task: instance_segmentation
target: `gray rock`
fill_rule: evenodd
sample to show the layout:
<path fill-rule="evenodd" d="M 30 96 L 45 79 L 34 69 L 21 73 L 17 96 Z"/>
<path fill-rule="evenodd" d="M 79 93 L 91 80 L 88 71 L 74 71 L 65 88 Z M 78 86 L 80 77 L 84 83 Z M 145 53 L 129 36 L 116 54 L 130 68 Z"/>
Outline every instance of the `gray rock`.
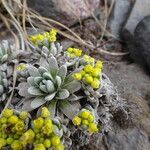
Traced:
<path fill-rule="evenodd" d="M 143 1 L 139 0 L 136 0 L 133 8 L 131 12 L 127 22 L 124 28 L 125 29 L 127 29 L 133 36 L 136 27 L 139 22 L 147 16 L 150 15 L 150 1 L 148 0 L 141 0 Z"/>
<path fill-rule="evenodd" d="M 122 130 L 118 130 L 113 133 L 114 132 L 109 132 L 107 136 L 107 138 L 105 138 L 105 142 L 107 149 L 112 150 L 149 150 L 150 145 L 148 137 L 149 136 L 142 131 L 136 128 L 133 129 Z"/>
<path fill-rule="evenodd" d="M 75 0 L 69 1 L 71 0 L 28 0 L 28 6 L 39 12 L 42 15 L 47 17 L 52 18 L 68 26 L 72 25 L 80 20 L 84 19 L 90 16 L 91 16 L 91 12 L 94 12 L 99 5 L 100 0 L 86 0 L 88 1 Z"/>
<path fill-rule="evenodd" d="M 134 3 L 133 0 L 117 0 L 115 3 L 112 14 L 111 14 L 109 23 L 109 27 L 113 35 L 117 36 L 118 38 L 119 36 L 123 26 L 125 23 L 128 17 Z"/>
<path fill-rule="evenodd" d="M 118 92 L 122 94 L 122 95 L 130 93 L 135 93 L 133 94 L 138 95 L 144 99 L 146 98 L 146 97 L 150 92 L 150 77 L 146 74 L 144 73 L 143 69 L 134 63 L 130 64 L 126 62 L 120 62 L 116 63 L 106 63 L 104 67 L 104 71 L 108 76 L 114 84 L 116 87 L 117 85 Z M 150 101 L 150 99 L 148 98 L 146 99 Z"/>
<path fill-rule="evenodd" d="M 150 16 L 147 17 L 145 17 L 138 25 L 135 30 L 134 37 L 135 44 L 135 48 L 139 54 L 142 54 L 142 56 L 144 59 L 146 63 L 146 65 L 147 63 L 150 69 Z"/>
<path fill-rule="evenodd" d="M 136 37 L 138 33 L 137 30 L 139 29 L 137 29 L 135 34 L 135 30 L 140 21 L 144 19 L 146 16 L 150 15 L 150 0 L 136 0 L 135 4 L 131 12 L 127 22 L 124 28 L 123 27 L 122 36 L 123 38 L 126 43 L 129 50 L 131 54 L 131 56 L 135 61 L 144 66 L 146 66 L 147 62 L 149 65 L 149 62 L 150 61 L 146 60 L 150 58 L 141 57 L 144 55 L 145 51 L 141 49 L 137 48 L 136 43 L 137 45 L 136 38 Z M 146 55 L 148 54 L 146 50 Z M 139 37 L 140 35 L 138 35 L 138 39 Z M 142 27 L 137 27 L 140 28 Z M 140 42 L 142 41 L 137 41 Z M 141 32 L 139 33 L 141 34 Z"/>

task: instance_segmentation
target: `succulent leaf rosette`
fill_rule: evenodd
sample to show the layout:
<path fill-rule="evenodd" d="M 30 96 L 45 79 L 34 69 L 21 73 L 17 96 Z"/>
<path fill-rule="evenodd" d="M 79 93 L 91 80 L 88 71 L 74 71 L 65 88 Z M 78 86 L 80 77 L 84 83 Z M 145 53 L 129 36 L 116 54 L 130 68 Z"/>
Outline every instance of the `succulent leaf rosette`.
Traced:
<path fill-rule="evenodd" d="M 38 68 L 35 67 L 31 65 L 27 67 L 30 76 L 27 78 L 27 82 L 20 83 L 18 87 L 19 87 L 19 94 L 24 97 L 26 99 L 24 103 L 23 108 L 24 109 L 32 110 L 37 108 L 44 104 L 48 104 L 49 106 L 54 105 L 57 110 L 57 107 L 63 107 L 63 104 L 68 103 L 69 103 L 69 99 L 71 99 L 76 96 L 75 95 L 74 93 L 79 90 L 80 90 L 81 86 L 80 82 L 73 79 L 72 75 L 67 75 L 67 67 L 64 65 L 60 67 L 58 65 L 56 58 L 52 55 L 47 61 L 43 59 L 42 65 Z"/>

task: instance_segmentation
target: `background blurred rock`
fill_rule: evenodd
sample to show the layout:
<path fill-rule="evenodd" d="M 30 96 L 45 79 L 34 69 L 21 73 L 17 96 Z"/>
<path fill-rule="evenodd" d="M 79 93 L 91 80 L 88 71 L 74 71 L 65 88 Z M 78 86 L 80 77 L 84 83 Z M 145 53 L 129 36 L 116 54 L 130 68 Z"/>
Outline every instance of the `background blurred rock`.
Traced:
<path fill-rule="evenodd" d="M 129 16 L 129 14 L 135 1 L 136 0 L 116 0 L 114 6 L 113 10 L 110 16 L 108 25 L 110 29 L 112 34 L 118 37 L 119 37 L 119 36 L 124 24 L 125 24 Z"/>
<path fill-rule="evenodd" d="M 52 18 L 68 26 L 70 26 L 77 22 L 90 16 L 91 16 L 91 12 L 92 13 L 98 8 L 100 1 L 100 0 L 63 0 L 28 0 L 28 6 L 40 13 L 42 15 L 46 17 Z"/>
<path fill-rule="evenodd" d="M 123 39 L 126 44 L 128 49 L 130 52 L 131 56 L 135 61 L 144 66 L 145 66 L 149 65 L 149 69 L 150 67 L 150 46 L 148 43 L 148 42 L 150 38 L 149 33 L 150 35 L 150 30 L 149 23 L 148 19 L 143 20 L 146 16 L 150 15 L 150 0 L 136 0 L 126 24 L 123 29 L 122 34 Z M 145 69 L 148 70 L 148 68 Z M 138 29 L 137 27 L 138 25 Z"/>

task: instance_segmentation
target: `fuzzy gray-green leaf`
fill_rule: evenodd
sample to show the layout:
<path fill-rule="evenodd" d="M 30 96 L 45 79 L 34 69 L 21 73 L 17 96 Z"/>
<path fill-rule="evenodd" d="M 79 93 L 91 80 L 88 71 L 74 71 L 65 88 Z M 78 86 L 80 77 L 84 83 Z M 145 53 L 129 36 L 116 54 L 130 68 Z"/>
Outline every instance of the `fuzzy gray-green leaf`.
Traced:
<path fill-rule="evenodd" d="M 1 84 L 0 86 L 0 95 L 3 94 L 4 90 L 4 88 Z"/>
<path fill-rule="evenodd" d="M 40 74 L 37 68 L 31 65 L 29 66 L 28 67 L 28 71 L 30 75 L 30 76 L 35 77 L 40 76 Z"/>
<path fill-rule="evenodd" d="M 48 104 L 48 108 L 50 112 L 52 118 L 54 118 L 55 117 L 56 109 L 57 100 L 53 99 L 52 101 L 51 99 L 49 106 Z"/>
<path fill-rule="evenodd" d="M 64 100 L 60 102 L 59 103 L 59 107 L 64 114 L 70 119 L 72 120 L 73 117 L 79 112 L 79 108 L 78 105 L 74 105 L 74 104 L 67 101 L 68 100 Z"/>
<path fill-rule="evenodd" d="M 57 86 L 60 87 L 62 82 L 62 79 L 58 76 L 56 76 L 56 78 Z"/>
<path fill-rule="evenodd" d="M 66 76 L 67 72 L 67 67 L 68 66 L 64 65 L 62 66 L 61 66 L 59 70 L 57 75 L 61 77 L 62 79 L 63 81 Z"/>
<path fill-rule="evenodd" d="M 80 82 L 79 82 L 75 80 L 65 85 L 63 88 L 67 89 L 70 93 L 73 93 L 81 89 L 81 85 Z"/>
<path fill-rule="evenodd" d="M 53 93 L 55 91 L 55 87 L 53 82 L 51 80 L 47 80 L 46 86 L 47 90 L 49 93 Z"/>
<path fill-rule="evenodd" d="M 36 98 L 32 100 L 31 105 L 31 107 L 35 109 L 39 107 L 45 103 L 46 101 L 41 97 L 36 97 Z"/>
<path fill-rule="evenodd" d="M 62 99 L 63 100 L 69 97 L 70 94 L 68 90 L 64 89 L 62 89 L 58 92 L 57 97 L 57 99 Z"/>
<path fill-rule="evenodd" d="M 52 94 L 47 95 L 45 98 L 46 101 L 50 101 L 55 97 L 56 93 L 52 93 Z"/>
<path fill-rule="evenodd" d="M 28 93 L 34 96 L 39 96 L 43 95 L 43 94 L 39 88 L 32 86 L 28 88 Z"/>

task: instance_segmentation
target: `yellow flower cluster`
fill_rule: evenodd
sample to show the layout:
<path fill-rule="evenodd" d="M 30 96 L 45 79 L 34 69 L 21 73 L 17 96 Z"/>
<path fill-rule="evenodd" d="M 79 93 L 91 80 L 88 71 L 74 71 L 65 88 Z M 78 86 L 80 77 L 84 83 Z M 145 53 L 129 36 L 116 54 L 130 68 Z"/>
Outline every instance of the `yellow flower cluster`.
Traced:
<path fill-rule="evenodd" d="M 36 119 L 32 121 L 32 129 L 30 129 L 23 134 L 21 138 L 23 142 L 24 147 L 25 146 L 28 144 L 29 144 L 33 143 L 34 147 L 34 150 L 45 150 L 51 148 L 53 148 L 55 150 L 64 150 L 64 147 L 59 136 L 57 136 L 54 132 L 54 125 L 51 119 L 50 118 L 50 113 L 46 107 L 43 107 L 41 110 L 40 116 Z"/>
<path fill-rule="evenodd" d="M 84 127 L 82 128 L 87 129 L 88 132 L 92 134 L 98 132 L 97 124 L 95 122 L 94 124 L 95 118 L 92 113 L 88 110 L 87 109 L 83 109 L 79 114 L 72 119 L 72 121 L 74 125 Z"/>
<path fill-rule="evenodd" d="M 46 32 L 42 34 L 40 34 L 34 35 L 30 37 L 30 41 L 35 45 L 39 45 L 38 44 L 43 42 L 45 40 L 49 42 L 55 42 L 56 40 L 57 31 L 54 29 L 53 28 L 50 32 Z"/>
<path fill-rule="evenodd" d="M 82 54 L 82 50 L 75 48 L 71 48 L 70 46 L 67 50 L 68 54 L 69 54 L 70 58 L 80 57 Z"/>
<path fill-rule="evenodd" d="M 82 80 L 85 84 L 89 85 L 94 89 L 98 89 L 100 85 L 100 75 L 102 71 L 102 68 L 103 66 L 101 61 L 97 61 L 94 65 L 94 67 L 90 64 L 85 65 L 84 67 L 80 72 L 76 73 L 73 74 L 73 78 L 77 80 Z"/>
<path fill-rule="evenodd" d="M 28 112 L 22 111 L 24 112 L 21 112 L 17 115 L 15 115 L 12 109 L 8 109 L 7 107 L 2 113 L 2 117 L 0 119 L 0 149 L 2 149 L 2 147 L 9 146 L 13 149 L 11 150 L 19 150 L 23 149 L 23 147 L 22 143 L 20 139 L 21 135 L 26 131 L 26 128 L 25 121 L 28 116 Z"/>

